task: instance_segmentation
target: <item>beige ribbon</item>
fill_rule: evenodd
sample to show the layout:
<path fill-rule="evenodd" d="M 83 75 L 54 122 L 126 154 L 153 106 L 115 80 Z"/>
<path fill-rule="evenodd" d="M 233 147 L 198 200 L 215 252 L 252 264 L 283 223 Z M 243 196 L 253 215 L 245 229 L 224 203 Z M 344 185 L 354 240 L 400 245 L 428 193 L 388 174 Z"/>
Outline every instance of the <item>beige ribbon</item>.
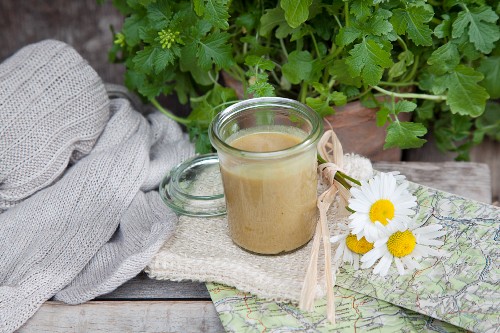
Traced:
<path fill-rule="evenodd" d="M 335 178 L 337 171 L 342 171 L 343 165 L 343 150 L 341 144 L 333 130 L 327 130 L 318 143 L 318 154 L 326 163 L 319 164 L 318 168 L 320 176 L 331 186 L 318 197 L 317 204 L 320 215 L 319 223 L 317 224 L 310 257 L 305 279 L 302 289 L 299 304 L 299 308 L 306 311 L 311 311 L 314 304 L 317 281 L 318 269 L 318 259 L 320 246 L 320 242 L 323 241 L 323 249 L 325 253 L 325 273 L 327 292 L 327 319 L 334 324 L 336 323 L 335 316 L 335 297 L 333 289 L 335 284 L 336 276 L 335 269 L 332 269 L 331 254 L 330 232 L 328 227 L 327 216 L 327 212 L 337 195 L 340 194 L 341 202 L 343 207 L 347 206 L 347 202 L 350 196 L 350 192 L 339 182 Z"/>

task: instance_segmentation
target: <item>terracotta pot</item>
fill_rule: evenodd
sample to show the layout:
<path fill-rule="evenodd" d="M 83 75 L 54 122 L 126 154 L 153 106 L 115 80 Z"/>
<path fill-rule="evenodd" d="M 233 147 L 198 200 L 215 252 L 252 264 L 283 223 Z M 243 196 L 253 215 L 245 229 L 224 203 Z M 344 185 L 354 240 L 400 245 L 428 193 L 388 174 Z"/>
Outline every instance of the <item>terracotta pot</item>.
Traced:
<path fill-rule="evenodd" d="M 332 128 L 340 139 L 345 153 L 353 152 L 367 157 L 373 161 L 401 161 L 402 149 L 394 148 L 384 150 L 383 148 L 385 141 L 386 131 L 386 127 L 376 127 L 376 113 L 377 109 L 370 109 L 363 106 L 358 100 L 347 104 L 341 107 L 336 107 L 336 114 L 325 117 L 324 129 Z M 411 114 L 407 113 L 403 113 L 398 117 L 401 121 L 409 121 Z"/>

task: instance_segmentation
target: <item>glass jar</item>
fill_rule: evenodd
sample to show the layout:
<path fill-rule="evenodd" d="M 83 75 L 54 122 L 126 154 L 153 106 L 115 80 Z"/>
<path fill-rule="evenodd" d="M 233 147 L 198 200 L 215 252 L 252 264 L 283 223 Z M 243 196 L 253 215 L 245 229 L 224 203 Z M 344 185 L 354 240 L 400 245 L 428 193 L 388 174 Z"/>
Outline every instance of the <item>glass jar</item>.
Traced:
<path fill-rule="evenodd" d="M 284 98 L 266 97 L 246 100 L 232 105 L 217 115 L 210 125 L 209 134 L 211 142 L 218 154 L 224 191 L 230 236 L 235 243 L 246 250 L 260 254 L 276 254 L 292 251 L 306 244 L 314 233 L 317 217 L 317 150 L 316 145 L 322 132 L 322 121 L 319 115 L 308 107 L 296 101 Z"/>

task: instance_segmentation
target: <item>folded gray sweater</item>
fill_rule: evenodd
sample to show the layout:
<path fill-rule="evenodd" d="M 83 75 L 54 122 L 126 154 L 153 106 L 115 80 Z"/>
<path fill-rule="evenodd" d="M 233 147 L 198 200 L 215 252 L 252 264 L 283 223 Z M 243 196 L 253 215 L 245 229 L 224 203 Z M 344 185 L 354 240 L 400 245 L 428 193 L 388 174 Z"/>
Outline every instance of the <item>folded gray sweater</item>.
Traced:
<path fill-rule="evenodd" d="M 173 166 L 193 154 L 193 147 L 177 125 L 159 113 L 153 112 L 147 118 L 133 108 L 128 100 L 123 98 L 109 99 L 104 85 L 98 75 L 74 49 L 61 42 L 49 40 L 24 47 L 0 65 L 0 332 L 13 332 L 33 315 L 42 304 L 51 297 L 69 303 L 80 303 L 111 291 L 141 271 L 167 238 L 173 234 L 177 218 L 161 201 L 156 189 L 162 176 Z"/>

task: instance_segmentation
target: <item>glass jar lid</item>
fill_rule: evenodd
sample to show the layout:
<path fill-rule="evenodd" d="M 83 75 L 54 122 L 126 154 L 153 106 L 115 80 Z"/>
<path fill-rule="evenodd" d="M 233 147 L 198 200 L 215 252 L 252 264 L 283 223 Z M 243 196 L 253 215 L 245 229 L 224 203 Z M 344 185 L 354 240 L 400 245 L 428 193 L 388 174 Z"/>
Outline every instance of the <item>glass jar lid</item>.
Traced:
<path fill-rule="evenodd" d="M 208 154 L 204 155 L 199 155 L 187 160 L 176 166 L 165 176 L 160 184 L 159 191 L 161 197 L 164 202 L 177 213 L 182 215 L 197 216 L 205 217 L 222 215 L 226 213 L 226 208 L 218 158 L 216 154 Z"/>

